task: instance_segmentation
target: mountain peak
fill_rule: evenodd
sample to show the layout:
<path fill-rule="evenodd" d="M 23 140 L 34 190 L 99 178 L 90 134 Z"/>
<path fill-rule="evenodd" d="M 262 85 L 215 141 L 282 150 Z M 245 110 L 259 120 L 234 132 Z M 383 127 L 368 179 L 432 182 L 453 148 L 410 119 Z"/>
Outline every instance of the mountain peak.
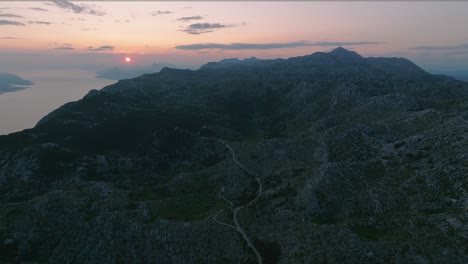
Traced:
<path fill-rule="evenodd" d="M 307 57 L 313 60 L 317 63 L 319 62 L 323 64 L 334 64 L 336 63 L 350 65 L 355 65 L 365 63 L 366 59 L 357 53 L 353 51 L 348 50 L 342 47 L 338 47 L 329 52 L 317 52 Z"/>
<path fill-rule="evenodd" d="M 340 46 L 341 47 L 338 47 L 332 50 L 331 53 L 339 53 L 352 52 L 348 50 Z"/>
<path fill-rule="evenodd" d="M 348 58 L 362 58 L 362 56 L 357 53 L 353 51 L 348 50 L 342 47 L 338 47 L 334 49 L 328 54 L 335 56 L 335 57 Z"/>

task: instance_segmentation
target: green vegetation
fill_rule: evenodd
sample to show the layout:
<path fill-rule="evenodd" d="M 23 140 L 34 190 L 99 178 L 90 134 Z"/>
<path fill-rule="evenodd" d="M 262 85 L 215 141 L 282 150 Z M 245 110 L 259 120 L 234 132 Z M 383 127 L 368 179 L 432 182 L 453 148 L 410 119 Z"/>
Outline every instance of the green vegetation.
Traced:
<path fill-rule="evenodd" d="M 183 221 L 193 221 L 201 219 L 205 217 L 215 209 L 220 208 L 223 203 L 217 196 L 217 186 L 208 173 L 201 172 L 196 174 L 185 175 L 181 181 L 170 185 L 163 185 L 152 187 L 145 187 L 132 192 L 128 196 L 129 204 L 140 201 L 158 201 L 154 204 L 155 217 L 159 218 Z"/>

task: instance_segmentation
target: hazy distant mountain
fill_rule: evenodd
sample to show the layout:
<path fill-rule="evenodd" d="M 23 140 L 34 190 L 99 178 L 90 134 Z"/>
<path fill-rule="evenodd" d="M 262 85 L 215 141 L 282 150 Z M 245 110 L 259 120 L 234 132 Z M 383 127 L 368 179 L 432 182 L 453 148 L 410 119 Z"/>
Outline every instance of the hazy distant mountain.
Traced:
<path fill-rule="evenodd" d="M 152 63 L 154 64 L 142 67 L 126 66 L 128 67 L 116 67 L 103 70 L 97 72 L 95 77 L 100 78 L 114 80 L 120 80 L 134 78 L 143 75 L 143 74 L 156 73 L 165 67 L 180 69 L 194 69 L 197 67 L 190 66 L 178 65 L 167 63 Z"/>
<path fill-rule="evenodd" d="M 13 74 L 5 73 L 0 73 L 0 94 L 2 93 L 11 92 L 24 89 L 28 86 L 33 85 L 33 83 L 18 76 Z"/>
<path fill-rule="evenodd" d="M 466 71 L 446 71 L 443 73 L 452 76 L 457 79 L 460 80 L 467 82 L 468 82 L 468 70 L 464 70 Z"/>
<path fill-rule="evenodd" d="M 356 53 L 340 48 L 330 52 L 277 60 L 227 60 L 206 64 L 196 71 L 165 68 L 158 73 L 120 81 L 101 90 L 93 90 L 81 100 L 66 104 L 42 119 L 35 128 L 0 137 L 0 240 L 0 262 L 67 263 L 258 263 L 261 257 L 265 263 L 465 263 L 467 258 L 468 218 L 468 84 L 447 76 L 429 74 L 404 58 L 365 58 Z"/>

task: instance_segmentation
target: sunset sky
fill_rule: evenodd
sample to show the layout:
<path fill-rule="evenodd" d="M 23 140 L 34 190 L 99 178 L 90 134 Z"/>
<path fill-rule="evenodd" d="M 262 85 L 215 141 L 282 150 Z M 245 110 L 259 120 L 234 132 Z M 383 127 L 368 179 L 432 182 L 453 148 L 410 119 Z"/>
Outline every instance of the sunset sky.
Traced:
<path fill-rule="evenodd" d="M 186 65 L 199 65 L 206 62 L 229 57 L 244 57 L 272 58 L 298 56 L 320 51 L 328 51 L 338 46 L 354 50 L 365 56 L 392 56 L 409 58 L 425 68 L 434 71 L 468 70 L 467 62 L 468 54 L 468 15 L 468 2 L 422 2 L 418 1 L 396 2 L 365 1 L 361 2 L 245 2 L 163 2 L 159 1 L 125 2 L 89 1 L 85 2 L 58 0 L 56 1 L 0 2 L 0 72 L 13 72 L 41 67 L 54 69 L 75 68 L 95 70 L 118 66 L 129 67 L 162 62 Z M 124 62 L 127 55 L 133 59 L 131 63 Z"/>

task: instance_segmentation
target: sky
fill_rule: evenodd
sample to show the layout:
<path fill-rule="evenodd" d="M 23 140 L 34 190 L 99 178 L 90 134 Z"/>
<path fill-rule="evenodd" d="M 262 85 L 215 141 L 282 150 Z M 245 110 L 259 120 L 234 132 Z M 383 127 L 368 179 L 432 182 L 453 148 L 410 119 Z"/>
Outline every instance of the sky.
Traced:
<path fill-rule="evenodd" d="M 195 1 L 179 2 L 145 1 L 141 2 L 77 1 L 56 0 L 52 1 L 0 1 L 0 72 L 12 73 L 37 69 L 84 69 L 96 71 L 113 67 L 139 67 L 161 62 L 184 65 L 197 65 L 230 57 L 284 58 L 309 54 L 318 51 L 327 51 L 340 46 L 356 51 L 364 56 L 406 57 L 428 70 L 437 72 L 450 71 L 468 71 L 468 15 L 468 1 L 439 2 L 403 1 L 324 2 L 316 1 L 288 2 L 247 2 L 219 1 L 199 2 Z M 124 62 L 124 57 L 131 57 L 131 63 Z"/>

